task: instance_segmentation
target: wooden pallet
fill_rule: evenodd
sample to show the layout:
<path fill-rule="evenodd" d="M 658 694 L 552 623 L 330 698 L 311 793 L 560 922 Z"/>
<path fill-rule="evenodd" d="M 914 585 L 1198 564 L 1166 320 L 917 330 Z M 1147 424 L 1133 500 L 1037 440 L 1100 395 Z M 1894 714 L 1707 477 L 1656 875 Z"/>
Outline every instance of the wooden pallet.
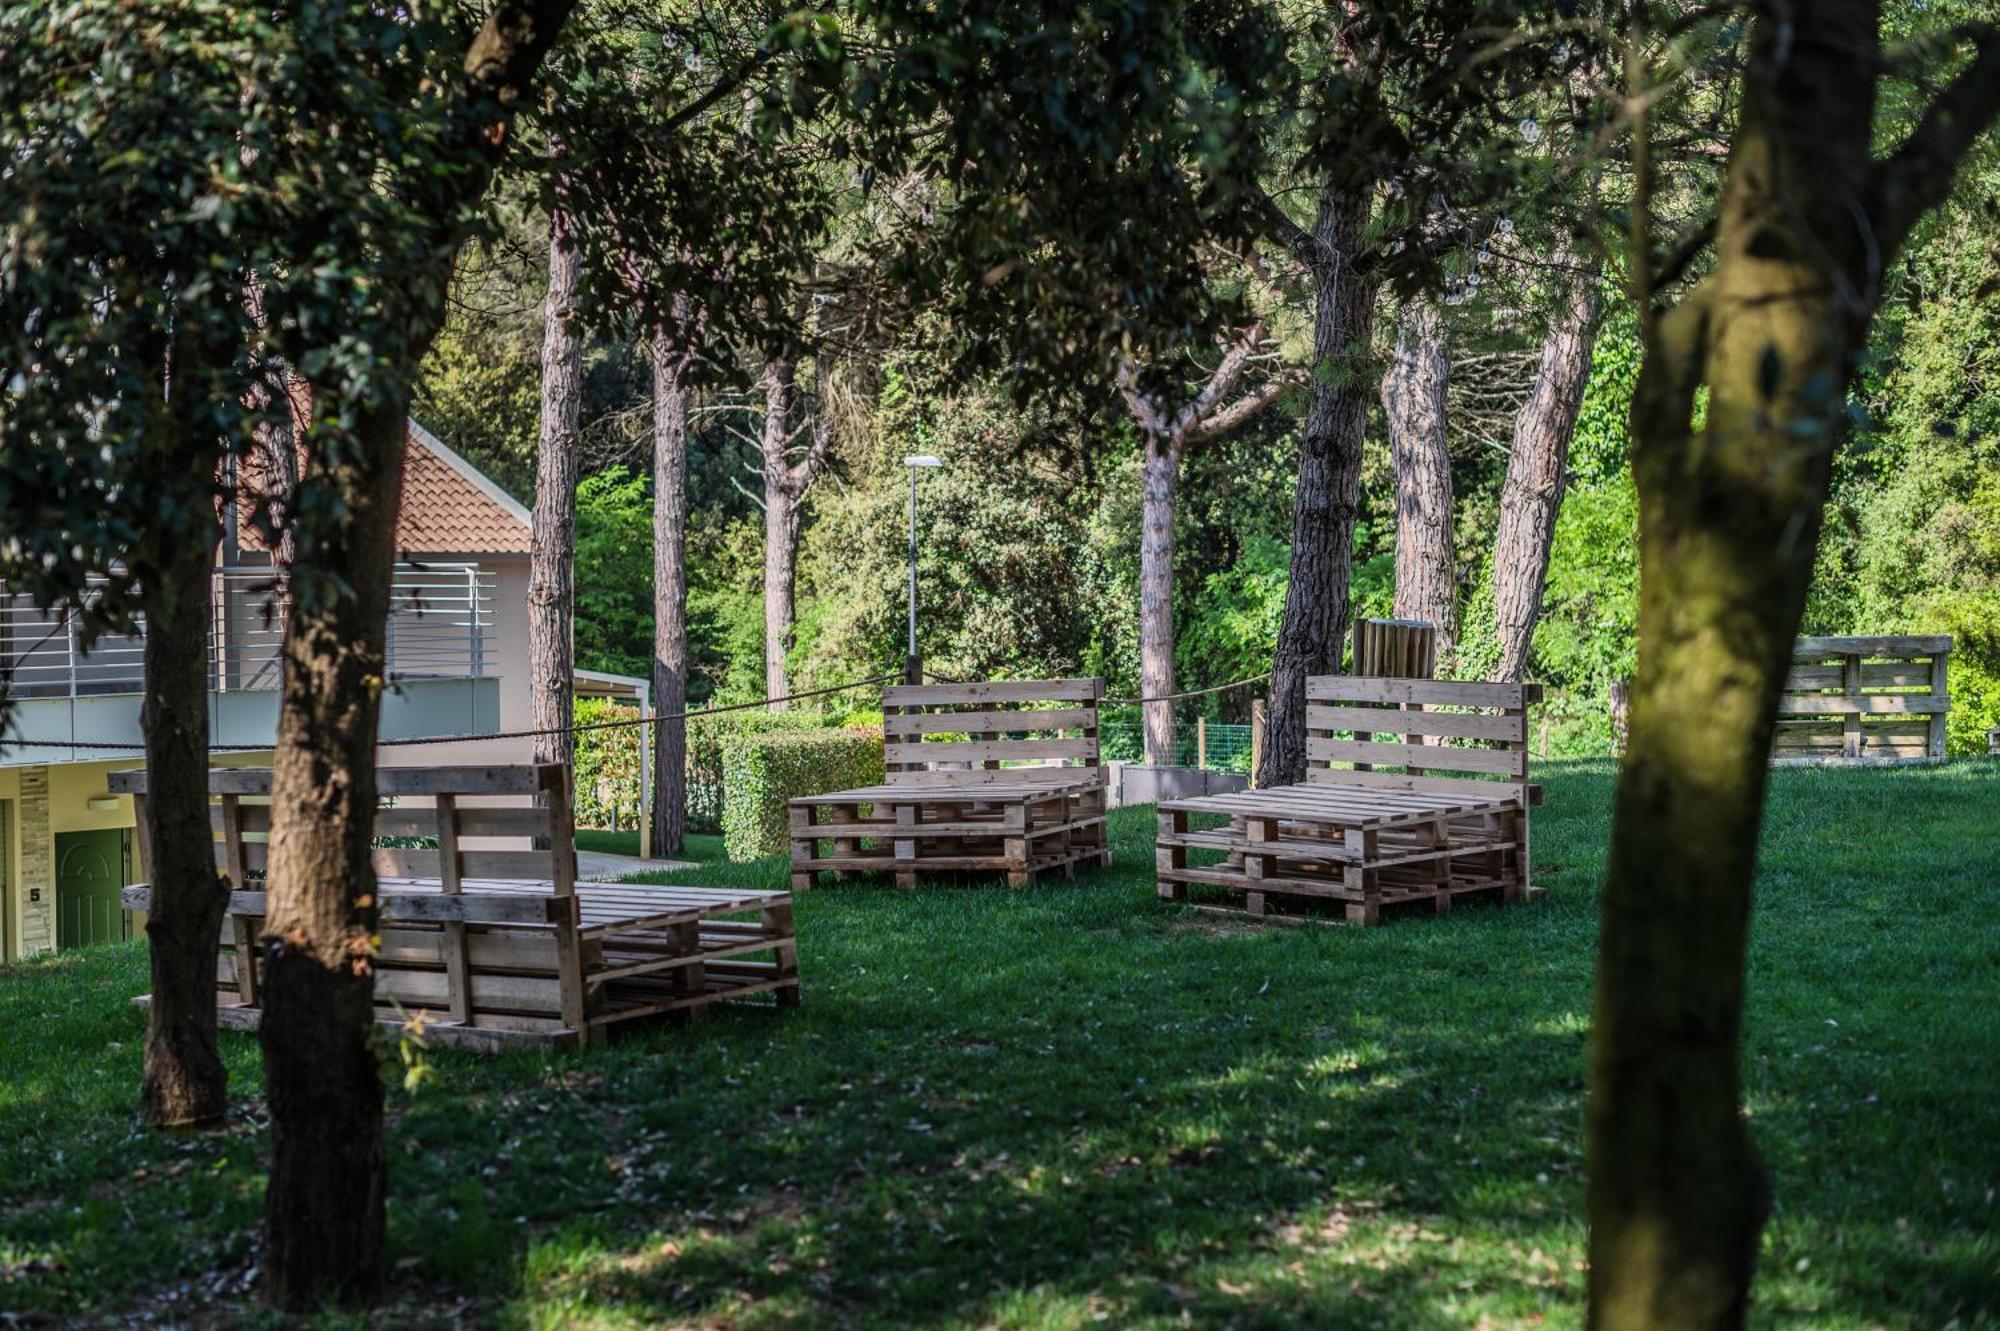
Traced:
<path fill-rule="evenodd" d="M 793 889 L 811 888 L 820 874 L 893 873 L 898 886 L 913 887 L 921 876 L 999 871 L 1016 887 L 1054 871 L 1072 875 L 1077 864 L 1110 864 L 1105 828 L 1107 785 L 1099 760 L 1098 713 L 1103 681 L 1092 678 L 892 687 L 884 690 L 885 784 L 793 799 L 789 807 Z"/>
<path fill-rule="evenodd" d="M 374 979 L 378 1021 L 398 1027 L 420 1012 L 430 1041 L 487 1050 L 591 1043 L 633 1017 L 700 1013 L 716 1001 L 769 993 L 780 1006 L 797 1005 L 800 982 L 789 892 L 576 882 L 565 768 L 543 767 L 384 770 L 377 775 L 388 806 L 377 813 L 377 837 L 435 841 L 435 846 L 377 848 L 379 939 Z M 218 1019 L 226 1025 L 253 1029 L 260 1019 L 258 939 L 267 907 L 261 879 L 270 834 L 269 769 L 219 769 L 211 775 L 218 868 L 235 885 L 219 942 L 217 973 Z M 112 788 L 145 797 L 145 772 L 113 773 Z M 123 893 L 127 909 L 147 909 L 151 888 L 139 883 Z"/>
<path fill-rule="evenodd" d="M 1515 903 L 1540 895 L 1530 882 L 1529 810 L 1540 794 L 1526 779 L 1526 706 L 1538 696 L 1537 686 L 1325 675 L 1308 680 L 1308 782 L 1300 785 L 1165 802 L 1159 804 L 1156 864 L 1161 897 L 1182 901 L 1190 885 L 1211 885 L 1241 896 L 1250 915 L 1265 916 L 1274 901 L 1332 903 L 1354 924 L 1378 924 L 1385 910 L 1420 905 L 1442 914 L 1460 897 L 1480 895 Z M 1219 853 L 1217 862 L 1196 864 L 1190 854 Z"/>
<path fill-rule="evenodd" d="M 1772 761 L 1780 765 L 1894 765 L 1940 761 L 1945 757 L 1946 722 L 1949 710 L 1948 663 L 1954 640 L 1949 636 L 1810 637 L 1799 639 L 1780 705 Z"/>

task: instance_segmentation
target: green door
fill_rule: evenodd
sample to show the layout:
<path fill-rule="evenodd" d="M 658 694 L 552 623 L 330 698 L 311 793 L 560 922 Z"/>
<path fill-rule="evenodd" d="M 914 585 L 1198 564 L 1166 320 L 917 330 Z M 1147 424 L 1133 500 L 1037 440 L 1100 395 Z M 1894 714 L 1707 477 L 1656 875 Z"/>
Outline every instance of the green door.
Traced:
<path fill-rule="evenodd" d="M 129 936 L 129 921 L 120 901 L 125 882 L 128 835 L 124 828 L 62 833 L 54 837 L 57 871 L 58 947 L 64 949 L 123 940 Z"/>

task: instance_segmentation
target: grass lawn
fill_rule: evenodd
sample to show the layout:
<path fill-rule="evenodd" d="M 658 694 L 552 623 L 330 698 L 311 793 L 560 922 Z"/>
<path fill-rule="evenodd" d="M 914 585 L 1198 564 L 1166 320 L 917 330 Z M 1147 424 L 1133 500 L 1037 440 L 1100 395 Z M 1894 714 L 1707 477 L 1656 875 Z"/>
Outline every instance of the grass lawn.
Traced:
<path fill-rule="evenodd" d="M 1379 930 L 1243 928 L 1153 898 L 1149 808 L 1115 818 L 1116 868 L 1047 887 L 823 888 L 798 903 L 805 1006 L 790 1014 L 738 1009 L 693 1028 L 641 1030 L 607 1049 L 557 1057 L 436 1054 L 433 1083 L 391 1096 L 392 1324 L 711 1328 L 1442 1327 L 1576 1325 L 1581 1315 L 1581 1081 L 1611 770 L 1603 764 L 1550 765 L 1535 840 L 1544 905 L 1401 920 Z M 1968 1327 L 2000 1324 L 2000 762 L 1928 770 L 1778 773 L 1767 833 L 1751 963 L 1746 1092 L 1775 1192 L 1754 1317 L 1760 1327 Z M 128 944 L 0 971 L 0 1310 L 108 1325 L 144 1317 L 177 1324 L 249 1323 L 261 1186 L 259 1060 L 251 1039 L 224 1037 L 240 1113 L 227 1134 L 184 1140 L 151 1137 L 132 1126 L 142 1025 L 125 1000 L 146 988 L 144 948 Z M 677 874 L 679 881 L 782 886 L 776 861 Z"/>

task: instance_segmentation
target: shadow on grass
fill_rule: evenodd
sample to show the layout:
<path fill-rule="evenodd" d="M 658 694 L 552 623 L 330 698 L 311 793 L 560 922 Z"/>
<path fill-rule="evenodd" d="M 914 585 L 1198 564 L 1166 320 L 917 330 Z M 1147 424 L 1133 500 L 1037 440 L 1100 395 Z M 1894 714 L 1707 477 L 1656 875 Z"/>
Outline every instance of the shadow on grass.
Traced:
<path fill-rule="evenodd" d="M 458 1316 L 510 1325 L 799 1327 L 1502 1326 L 1575 1322 L 1581 1299 L 1580 1140 L 1583 1057 L 1610 770 L 1597 764 L 1554 767 L 1536 830 L 1536 876 L 1551 898 L 1529 910 L 1466 909 L 1375 930 L 1237 928 L 1157 902 L 1152 889 L 1149 809 L 1113 821 L 1117 867 L 1030 890 L 947 884 L 908 893 L 862 883 L 805 894 L 798 902 L 806 1006 L 793 1013 L 729 1012 L 690 1030 L 644 1029 L 606 1049 L 559 1057 L 439 1055 L 437 1085 L 391 1101 L 394 1322 Z M 2000 1309 L 1991 1189 L 2000 1171 L 1999 1038 L 1985 1015 L 2000 967 L 1999 768 L 1962 764 L 1934 772 L 1781 773 L 1770 811 L 1751 962 L 1746 1092 L 1779 1199 L 1761 1269 L 1757 1322 L 1793 1326 L 1940 1325 Z M 0 1308 L 158 1310 L 161 1287 L 247 1264 L 260 1184 L 254 1136 L 167 1143 L 130 1128 L 138 1029 L 121 990 L 144 988 L 143 953 L 127 948 L 0 980 L 0 1030 L 39 1032 L 0 1110 L 0 1268 L 47 1260 L 59 1269 L 0 1279 Z M 783 864 L 709 866 L 682 881 L 782 885 Z M 254 1049 L 238 1039 L 230 1051 L 239 1089 L 255 1090 Z"/>

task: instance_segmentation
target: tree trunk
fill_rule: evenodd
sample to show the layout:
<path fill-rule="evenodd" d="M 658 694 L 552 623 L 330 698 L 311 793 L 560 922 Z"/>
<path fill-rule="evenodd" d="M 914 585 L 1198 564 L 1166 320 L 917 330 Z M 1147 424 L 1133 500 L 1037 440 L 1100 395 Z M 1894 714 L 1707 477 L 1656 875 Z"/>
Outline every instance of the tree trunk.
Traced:
<path fill-rule="evenodd" d="M 559 209 L 551 213 L 551 236 L 542 361 L 541 404 L 528 604 L 532 728 L 541 732 L 534 741 L 535 761 L 569 764 L 573 761 L 574 681 L 573 580 L 582 380 L 582 345 L 579 333 L 577 295 L 581 264 L 569 214 Z"/>
<path fill-rule="evenodd" d="M 1500 653 L 1494 679 L 1519 682 L 1525 675 L 1543 595 L 1556 522 L 1564 490 L 1567 452 L 1588 379 L 1600 306 L 1597 265 L 1565 237 L 1553 259 L 1558 266 L 1572 270 L 1548 327 L 1530 394 L 1517 415 L 1501 500 L 1493 568 L 1493 589 Z"/>
<path fill-rule="evenodd" d="M 1349 615 L 1349 583 L 1367 407 L 1373 389 L 1368 361 L 1377 289 L 1373 278 L 1356 272 L 1351 261 L 1363 246 L 1372 190 L 1363 186 L 1321 192 L 1313 233 L 1315 245 L 1314 354 L 1317 369 L 1301 449 L 1295 501 L 1290 577 L 1275 655 L 1265 743 L 1257 784 L 1266 787 L 1299 782 L 1305 776 L 1305 680 L 1312 675 L 1338 672 Z"/>
<path fill-rule="evenodd" d="M 1161 699 L 1175 689 L 1173 599 L 1174 527 L 1180 447 L 1175 438 L 1148 433 L 1145 438 L 1142 465 L 1142 528 L 1139 603 L 1141 696 Z M 1147 763 L 1157 766 L 1173 765 L 1175 755 L 1173 703 L 1159 700 L 1143 705 L 1144 746 Z"/>
<path fill-rule="evenodd" d="M 379 904 L 371 847 L 377 791 L 375 768 L 388 608 L 406 443 L 409 385 L 444 319 L 451 266 L 467 225 L 458 205 L 484 193 L 504 152 L 511 118 L 575 0 L 497 0 L 463 57 L 464 98 L 443 123 L 466 169 L 448 175 L 449 197 L 417 195 L 433 212 L 428 257 L 380 274 L 383 297 L 374 315 L 394 323 L 395 349 L 384 354 L 363 398 L 350 379 L 314 385 L 329 425 L 304 467 L 294 533 L 296 554 L 283 648 L 266 889 L 261 1036 L 271 1120 L 262 1264 L 266 1299 L 288 1310 L 369 1301 L 380 1291 L 386 1180 L 382 1091 L 375 1058 L 372 965 Z"/>
<path fill-rule="evenodd" d="M 211 520 L 207 539 L 190 542 L 147 597 L 144 654 L 145 692 L 140 713 L 147 768 L 162 778 L 151 783 L 144 805 L 144 857 L 153 895 L 147 921 L 151 983 L 141 1090 L 141 1115 L 150 1126 L 165 1128 L 211 1127 L 223 1122 L 227 1105 L 227 1075 L 216 1044 L 215 951 L 231 888 L 217 873 L 206 786 L 209 738 L 207 702 L 215 547 L 219 525 Z M 206 493 L 212 483 L 216 456 L 212 443 L 179 426 L 187 418 L 178 401 L 168 401 L 177 441 L 200 470 L 192 479 L 194 494 Z"/>
<path fill-rule="evenodd" d="M 386 626 L 404 455 L 407 398 L 393 395 L 361 416 L 346 448 L 310 462 L 306 482 L 346 508 L 342 521 L 301 525 L 284 646 L 267 883 L 261 1034 L 271 1112 L 271 1156 L 266 1201 L 264 1264 L 267 1296 L 285 1309 L 370 1301 L 380 1287 L 386 1171 L 380 1083 L 373 1040 L 372 943 L 378 912 L 371 843 L 376 803 L 375 765 Z M 336 570 L 351 591 L 330 585 Z"/>
<path fill-rule="evenodd" d="M 1399 315 L 1397 347 L 1380 389 L 1388 426 L 1397 499 L 1394 608 L 1396 618 L 1426 621 L 1436 628 L 1439 656 L 1449 656 L 1456 637 L 1456 565 L 1453 480 L 1446 433 L 1446 395 L 1451 367 L 1442 321 L 1434 304 L 1423 297 L 1407 299 Z"/>
<path fill-rule="evenodd" d="M 774 700 L 768 710 L 783 711 L 789 706 L 783 700 L 789 691 L 787 657 L 794 616 L 795 566 L 801 492 L 786 454 L 794 433 L 790 422 L 794 396 L 794 366 L 789 357 L 769 360 L 762 379 L 765 407 L 761 439 L 765 531 L 764 594 L 766 696 Z"/>
<path fill-rule="evenodd" d="M 685 551 L 688 505 L 686 454 L 688 403 L 685 380 L 688 358 L 675 338 L 661 331 L 652 340 L 654 465 L 654 654 L 652 689 L 654 707 L 662 719 L 653 726 L 653 795 L 651 811 L 651 843 L 654 854 L 679 854 L 685 849 L 686 795 L 686 721 L 675 716 L 686 707 L 688 648 Z"/>
<path fill-rule="evenodd" d="M 1634 155 L 1641 168 L 1632 251 L 1644 357 L 1632 409 L 1634 472 L 1640 499 L 1639 655 L 1604 889 L 1590 1060 L 1587 1132 L 1591 1326 L 1607 1331 L 1663 1331 L 1741 1326 L 1768 1192 L 1739 1103 L 1744 961 L 1776 710 L 1805 603 L 1835 453 L 1847 423 L 1847 397 L 1880 293 L 1877 281 L 1918 219 L 1946 195 L 1958 158 L 2000 109 L 2000 33 L 1981 37 L 1978 52 L 1889 159 L 1871 162 L 1875 82 L 1882 68 L 1878 6 L 1868 0 L 1802 0 L 1778 17 L 1759 16 L 1751 29 L 1737 132 L 1717 213 L 1714 268 L 1668 313 L 1655 313 L 1647 216 L 1644 121 Z"/>

